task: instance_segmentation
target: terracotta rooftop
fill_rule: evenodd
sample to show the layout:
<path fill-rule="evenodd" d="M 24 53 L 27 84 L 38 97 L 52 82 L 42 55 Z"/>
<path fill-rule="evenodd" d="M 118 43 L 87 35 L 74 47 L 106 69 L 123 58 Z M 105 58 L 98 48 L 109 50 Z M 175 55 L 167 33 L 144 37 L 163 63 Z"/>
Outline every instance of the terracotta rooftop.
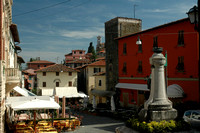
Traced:
<path fill-rule="evenodd" d="M 36 73 L 34 73 L 34 69 L 26 69 L 28 70 L 24 70 L 23 72 L 28 74 L 31 75 L 36 75 Z"/>
<path fill-rule="evenodd" d="M 39 64 L 37 63 L 46 64 L 54 64 L 56 63 L 44 60 L 39 60 L 37 61 L 27 62 L 27 64 L 35 64 L 33 63 Z"/>
<path fill-rule="evenodd" d="M 43 68 L 36 70 L 36 72 L 62 72 L 60 71 L 67 72 L 80 72 L 78 70 L 71 68 L 61 64 L 56 64 Z"/>
<path fill-rule="evenodd" d="M 105 66 L 106 65 L 105 60 L 101 60 L 94 62 L 90 64 L 87 65 L 89 66 Z"/>
<path fill-rule="evenodd" d="M 91 61 L 88 59 L 76 59 L 78 60 L 74 60 L 67 63 L 89 63 Z"/>

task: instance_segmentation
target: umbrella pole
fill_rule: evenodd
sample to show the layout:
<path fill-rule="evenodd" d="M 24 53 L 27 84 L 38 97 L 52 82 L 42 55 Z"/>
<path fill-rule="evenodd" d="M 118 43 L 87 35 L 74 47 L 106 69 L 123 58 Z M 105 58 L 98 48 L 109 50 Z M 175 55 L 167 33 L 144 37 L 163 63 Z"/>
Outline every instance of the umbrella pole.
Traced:
<path fill-rule="evenodd" d="M 36 111 L 34 109 L 34 130 L 36 133 Z"/>
<path fill-rule="evenodd" d="M 54 110 L 52 110 L 52 125 L 53 127 L 54 117 Z"/>

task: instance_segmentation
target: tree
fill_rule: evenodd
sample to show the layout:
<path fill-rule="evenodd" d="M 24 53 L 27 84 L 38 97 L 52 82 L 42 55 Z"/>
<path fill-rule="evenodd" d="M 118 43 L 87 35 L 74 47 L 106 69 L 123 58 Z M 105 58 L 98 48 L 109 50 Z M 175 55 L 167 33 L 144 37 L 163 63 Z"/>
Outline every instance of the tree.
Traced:
<path fill-rule="evenodd" d="M 86 53 L 92 53 L 92 56 L 90 58 L 91 60 L 95 60 L 97 57 L 94 47 L 92 44 L 92 42 L 90 42 L 90 44 L 88 48 L 88 52 Z"/>
<path fill-rule="evenodd" d="M 36 61 L 38 59 L 32 58 L 30 58 L 30 62 Z"/>
<path fill-rule="evenodd" d="M 91 41 L 90 44 L 88 48 L 88 52 L 86 53 L 93 53 L 95 51 L 93 46 Z"/>

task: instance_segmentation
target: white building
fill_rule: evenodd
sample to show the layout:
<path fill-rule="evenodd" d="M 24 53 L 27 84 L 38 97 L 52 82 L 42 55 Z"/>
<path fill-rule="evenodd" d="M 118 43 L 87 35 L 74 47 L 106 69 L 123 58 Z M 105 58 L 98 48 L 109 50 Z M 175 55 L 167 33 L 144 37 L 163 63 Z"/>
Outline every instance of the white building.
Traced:
<path fill-rule="evenodd" d="M 43 68 L 42 68 L 36 71 L 37 75 L 38 87 L 38 94 L 51 96 L 53 95 L 57 95 L 55 94 L 56 92 L 59 97 L 58 93 L 60 95 L 62 90 L 62 96 L 67 96 L 68 94 L 67 90 L 76 89 L 75 92 L 77 92 L 77 74 L 78 70 L 65 66 L 61 64 L 56 64 Z"/>

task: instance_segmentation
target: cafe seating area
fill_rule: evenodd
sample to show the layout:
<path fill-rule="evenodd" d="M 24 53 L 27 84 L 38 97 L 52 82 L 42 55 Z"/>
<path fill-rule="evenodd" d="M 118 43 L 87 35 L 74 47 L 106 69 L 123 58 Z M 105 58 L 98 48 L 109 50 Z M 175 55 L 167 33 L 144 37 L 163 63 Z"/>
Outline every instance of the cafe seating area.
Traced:
<path fill-rule="evenodd" d="M 57 133 L 63 131 L 69 131 L 74 130 L 79 127 L 81 122 L 80 121 L 77 117 L 73 117 L 75 118 L 67 119 L 57 119 L 53 121 L 53 126 L 52 123 L 52 119 L 50 119 L 40 120 L 36 121 L 36 123 L 34 127 L 34 122 L 33 120 L 19 121 L 14 125 L 14 133 Z"/>

